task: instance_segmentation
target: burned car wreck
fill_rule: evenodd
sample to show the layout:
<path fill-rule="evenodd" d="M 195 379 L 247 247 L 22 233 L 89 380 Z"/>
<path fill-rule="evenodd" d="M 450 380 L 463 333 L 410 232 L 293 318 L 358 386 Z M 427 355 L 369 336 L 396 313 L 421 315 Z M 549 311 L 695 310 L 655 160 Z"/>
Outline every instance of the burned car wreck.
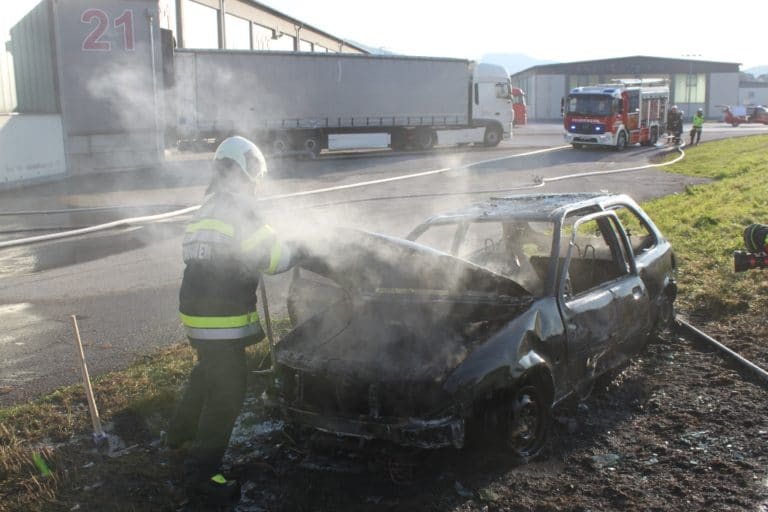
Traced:
<path fill-rule="evenodd" d="M 623 364 L 673 320 L 675 258 L 669 243 L 639 206 L 629 196 L 598 194 L 551 194 L 495 198 L 452 213 L 431 217 L 403 239 L 341 228 L 330 237 L 307 243 L 312 257 L 295 270 L 287 299 L 293 328 L 275 347 L 276 368 L 266 401 L 288 422 L 339 435 L 423 448 L 462 447 L 469 432 L 479 432 L 522 461 L 537 456 L 547 443 L 553 406 L 574 393 L 584 397 L 597 377 Z"/>

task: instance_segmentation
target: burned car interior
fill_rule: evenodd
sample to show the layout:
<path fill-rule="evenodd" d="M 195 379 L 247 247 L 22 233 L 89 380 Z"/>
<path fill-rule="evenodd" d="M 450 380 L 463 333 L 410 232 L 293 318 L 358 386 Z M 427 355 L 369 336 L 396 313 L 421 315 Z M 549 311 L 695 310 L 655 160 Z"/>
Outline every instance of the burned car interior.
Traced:
<path fill-rule="evenodd" d="M 293 328 L 277 345 L 274 384 L 268 392 L 268 403 L 288 422 L 334 434 L 421 448 L 463 447 L 467 428 L 478 424 L 514 456 L 525 461 L 539 454 L 547 442 L 551 407 L 572 393 L 581 396 L 594 380 L 641 350 L 655 331 L 669 323 L 675 292 L 673 250 L 643 211 L 628 196 L 604 194 L 548 194 L 496 198 L 426 220 L 403 238 L 341 228 L 329 238 L 307 242 L 308 259 L 295 269 L 288 295 L 288 309 Z"/>

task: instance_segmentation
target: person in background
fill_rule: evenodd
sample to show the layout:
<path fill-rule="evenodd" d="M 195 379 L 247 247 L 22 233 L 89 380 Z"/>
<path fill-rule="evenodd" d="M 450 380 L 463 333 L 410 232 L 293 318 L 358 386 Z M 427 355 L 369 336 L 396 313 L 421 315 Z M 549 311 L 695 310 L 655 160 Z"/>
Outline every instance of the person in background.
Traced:
<path fill-rule="evenodd" d="M 703 109 L 699 108 L 693 118 L 693 125 L 690 132 L 690 145 L 698 144 L 700 140 L 701 136 L 704 119 Z"/>
<path fill-rule="evenodd" d="M 247 380 L 245 348 L 264 337 L 256 307 L 256 290 L 263 275 L 280 273 L 292 268 L 299 252 L 282 242 L 274 229 L 265 222 L 256 204 L 256 195 L 267 173 L 266 163 L 258 146 L 243 137 L 236 136 L 225 139 L 218 147 L 213 158 L 214 174 L 204 203 L 186 228 L 183 245 L 184 272 L 179 295 L 180 316 L 191 346 L 197 351 L 197 361 L 171 422 L 167 438 L 168 447 L 176 449 L 189 446 L 184 463 L 184 486 L 189 494 L 224 500 L 239 498 L 239 483 L 222 475 L 220 467 L 245 396 Z"/>
<path fill-rule="evenodd" d="M 667 118 L 667 131 L 672 136 L 674 144 L 679 144 L 682 136 L 683 128 L 682 112 L 678 110 L 678 106 L 674 105 L 670 109 Z"/>

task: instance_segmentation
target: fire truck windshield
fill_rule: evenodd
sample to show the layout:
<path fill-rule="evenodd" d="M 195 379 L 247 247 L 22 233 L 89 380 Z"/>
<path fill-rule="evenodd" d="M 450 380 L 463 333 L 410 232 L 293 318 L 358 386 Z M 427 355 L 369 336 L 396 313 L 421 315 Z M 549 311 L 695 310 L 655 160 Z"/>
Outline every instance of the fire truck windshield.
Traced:
<path fill-rule="evenodd" d="M 613 100 L 611 96 L 607 95 L 593 94 L 574 94 L 568 96 L 568 101 L 567 112 L 571 113 L 587 115 L 607 115 L 611 113 Z"/>

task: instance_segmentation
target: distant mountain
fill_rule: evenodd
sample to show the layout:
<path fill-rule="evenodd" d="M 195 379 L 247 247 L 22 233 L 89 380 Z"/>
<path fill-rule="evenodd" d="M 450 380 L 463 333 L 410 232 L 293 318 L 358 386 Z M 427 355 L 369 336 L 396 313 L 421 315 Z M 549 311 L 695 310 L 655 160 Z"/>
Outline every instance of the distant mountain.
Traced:
<path fill-rule="evenodd" d="M 557 63 L 554 61 L 537 59 L 523 54 L 489 53 L 482 55 L 479 61 L 496 64 L 504 66 L 510 74 L 514 74 L 518 72 L 534 66 Z"/>
<path fill-rule="evenodd" d="M 768 65 L 759 66 L 750 68 L 742 71 L 742 72 L 750 74 L 755 78 L 759 77 L 763 75 L 768 75 Z"/>

